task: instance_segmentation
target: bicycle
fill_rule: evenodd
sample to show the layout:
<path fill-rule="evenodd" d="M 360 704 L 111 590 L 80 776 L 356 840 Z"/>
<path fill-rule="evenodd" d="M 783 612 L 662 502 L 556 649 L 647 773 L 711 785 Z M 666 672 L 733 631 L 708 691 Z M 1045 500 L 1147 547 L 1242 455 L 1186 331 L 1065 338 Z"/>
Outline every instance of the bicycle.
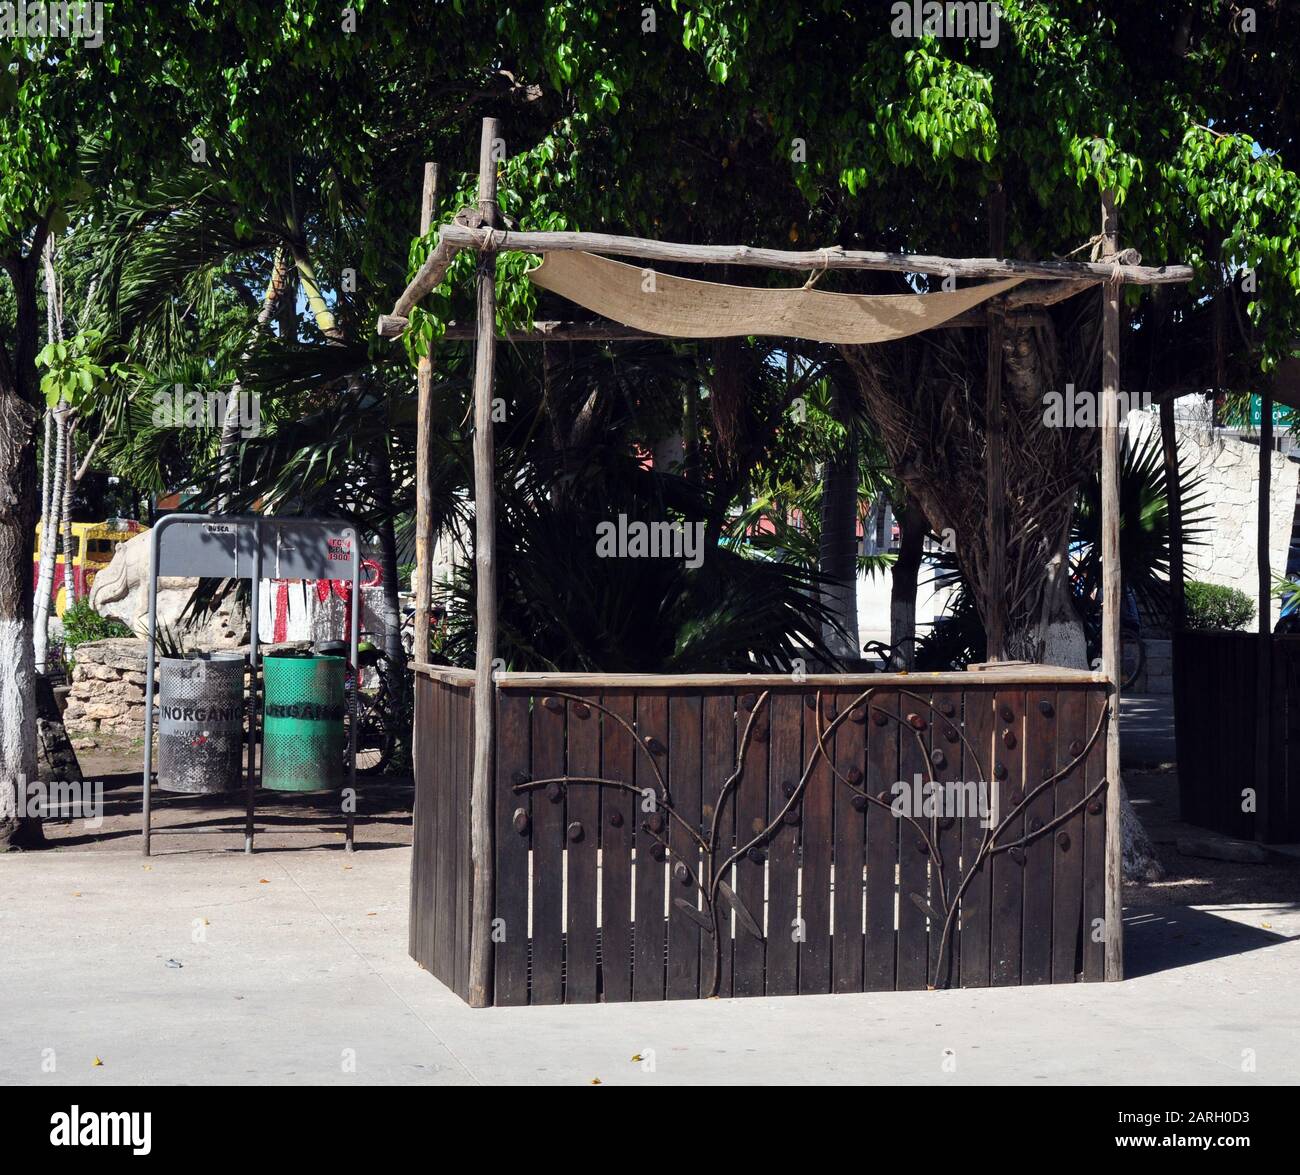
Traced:
<path fill-rule="evenodd" d="M 345 710 L 345 747 L 352 716 L 351 697 L 355 689 L 357 729 L 356 752 L 357 775 L 371 776 L 380 774 L 387 768 L 397 750 L 399 718 L 392 682 L 390 658 L 370 639 L 361 639 L 358 644 L 358 664 L 356 673 L 350 664 L 345 667 L 345 698 L 349 703 Z M 342 656 L 346 661 L 349 651 L 348 641 L 322 641 L 314 646 L 319 655 Z"/>

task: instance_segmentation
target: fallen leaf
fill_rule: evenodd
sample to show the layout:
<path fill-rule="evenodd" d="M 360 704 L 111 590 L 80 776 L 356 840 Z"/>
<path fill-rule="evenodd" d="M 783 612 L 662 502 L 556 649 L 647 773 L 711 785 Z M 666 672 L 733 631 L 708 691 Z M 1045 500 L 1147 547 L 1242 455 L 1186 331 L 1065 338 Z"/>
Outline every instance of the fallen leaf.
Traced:
<path fill-rule="evenodd" d="M 81 892 L 77 891 L 79 892 L 73 892 L 71 896 L 78 898 L 82 896 Z"/>
<path fill-rule="evenodd" d="M 152 865 L 146 865 L 141 867 L 145 871 L 152 871 Z"/>
<path fill-rule="evenodd" d="M 92 1067 L 102 1067 L 103 1063 L 101 1059 L 96 1055 L 92 1062 Z"/>
<path fill-rule="evenodd" d="M 593 1078 L 589 1084 L 596 1085 L 601 1085 L 602 1083 L 601 1079 L 597 1078 Z"/>
<path fill-rule="evenodd" d="M 1271 929 L 1271 923 L 1267 922 L 1261 922 L 1261 927 Z"/>
<path fill-rule="evenodd" d="M 377 912 L 368 912 L 366 916 L 371 917 L 377 916 Z"/>
<path fill-rule="evenodd" d="M 261 878 L 259 880 L 259 884 L 269 884 L 269 879 Z"/>
<path fill-rule="evenodd" d="M 632 1062 L 639 1062 L 643 1060 L 643 1055 L 638 1053 L 632 1056 L 631 1059 Z"/>

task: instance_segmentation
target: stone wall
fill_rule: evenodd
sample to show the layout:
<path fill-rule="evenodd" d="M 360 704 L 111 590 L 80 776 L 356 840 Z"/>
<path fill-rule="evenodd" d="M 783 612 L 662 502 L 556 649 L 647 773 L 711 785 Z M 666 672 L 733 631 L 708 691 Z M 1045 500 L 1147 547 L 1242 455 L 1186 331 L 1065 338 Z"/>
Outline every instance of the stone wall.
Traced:
<path fill-rule="evenodd" d="M 1186 578 L 1243 590 L 1253 601 L 1258 595 L 1257 546 L 1257 518 L 1259 486 L 1259 446 L 1211 426 L 1208 403 L 1197 397 L 1185 397 L 1177 403 L 1176 432 L 1180 464 L 1197 481 L 1202 510 L 1200 542 L 1185 545 Z M 1271 460 L 1269 559 L 1274 575 L 1281 575 L 1286 569 L 1295 515 L 1300 465 L 1276 451 Z M 1158 413 L 1153 410 L 1133 411 L 1128 418 L 1129 434 L 1135 438 L 1159 432 Z M 1281 601 L 1274 599 L 1272 623 L 1278 619 Z"/>
<path fill-rule="evenodd" d="M 114 638 L 83 644 L 74 651 L 72 675 L 63 717 L 66 730 L 79 732 L 100 732 L 143 737 L 146 672 L 146 642 L 133 638 Z"/>

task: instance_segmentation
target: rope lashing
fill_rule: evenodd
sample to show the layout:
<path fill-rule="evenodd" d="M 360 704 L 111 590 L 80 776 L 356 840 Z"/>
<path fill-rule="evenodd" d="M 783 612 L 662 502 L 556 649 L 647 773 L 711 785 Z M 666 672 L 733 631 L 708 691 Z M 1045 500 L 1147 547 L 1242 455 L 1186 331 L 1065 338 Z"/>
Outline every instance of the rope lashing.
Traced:
<path fill-rule="evenodd" d="M 812 289 L 828 269 L 831 255 L 842 255 L 844 251 L 842 247 L 838 246 L 825 247 L 818 250 L 820 266 L 811 271 L 802 288 L 806 290 Z"/>

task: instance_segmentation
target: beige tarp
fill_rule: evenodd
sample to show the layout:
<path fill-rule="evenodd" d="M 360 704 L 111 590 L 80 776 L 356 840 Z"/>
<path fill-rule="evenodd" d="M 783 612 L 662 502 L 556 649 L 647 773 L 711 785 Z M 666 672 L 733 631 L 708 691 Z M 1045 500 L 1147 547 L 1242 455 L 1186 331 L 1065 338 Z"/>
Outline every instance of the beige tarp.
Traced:
<path fill-rule="evenodd" d="M 912 295 L 871 296 L 824 292 L 801 287 L 778 289 L 736 286 L 671 276 L 583 251 L 545 253 L 542 265 L 529 273 L 533 283 L 627 327 L 670 337 L 697 338 L 766 335 L 848 344 L 875 343 L 908 336 L 937 326 L 1025 280 L 1013 278 L 947 292 Z"/>

